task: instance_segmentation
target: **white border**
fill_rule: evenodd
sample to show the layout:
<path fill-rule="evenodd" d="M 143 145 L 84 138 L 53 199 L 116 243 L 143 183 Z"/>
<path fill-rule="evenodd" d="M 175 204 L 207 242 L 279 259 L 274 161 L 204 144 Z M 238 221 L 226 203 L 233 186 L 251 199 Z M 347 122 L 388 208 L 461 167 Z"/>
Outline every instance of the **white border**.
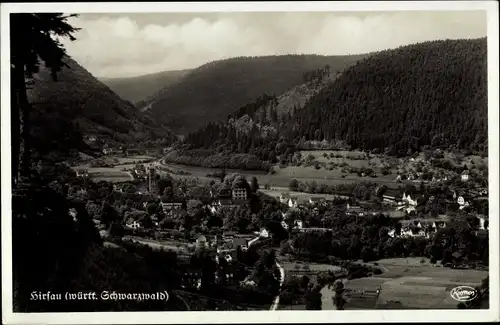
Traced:
<path fill-rule="evenodd" d="M 375 322 L 436 322 L 449 321 L 460 322 L 499 321 L 499 228 L 499 194 L 498 127 L 499 87 L 498 62 L 499 58 L 498 41 L 498 1 L 389 1 L 371 2 L 358 1 L 354 2 L 276 2 L 160 3 L 1 3 L 1 83 L 1 145 L 2 161 L 1 165 L 2 197 L 1 204 L 2 232 L 2 324 L 97 324 L 186 323 L 271 323 L 286 322 L 290 323 Z M 8 13 L 13 12 L 67 12 L 71 13 L 140 12 L 191 12 L 260 11 L 393 11 L 397 10 L 418 10 L 422 11 L 453 10 L 487 10 L 488 28 L 488 82 L 489 150 L 490 266 L 494 271 L 490 272 L 490 310 L 417 310 L 405 311 L 401 310 L 331 311 L 296 311 L 232 312 L 137 312 L 95 313 L 36 313 L 28 314 L 12 313 L 12 294 L 11 228 L 10 163 L 10 122 L 9 57 L 9 39 Z"/>

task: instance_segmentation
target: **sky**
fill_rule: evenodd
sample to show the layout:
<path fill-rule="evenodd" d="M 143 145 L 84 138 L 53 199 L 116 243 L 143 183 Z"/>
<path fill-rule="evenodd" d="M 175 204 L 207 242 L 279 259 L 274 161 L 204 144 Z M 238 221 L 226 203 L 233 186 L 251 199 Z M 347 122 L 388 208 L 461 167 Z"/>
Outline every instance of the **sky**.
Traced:
<path fill-rule="evenodd" d="M 196 13 L 132 13 L 82 14 L 77 18 L 70 19 L 70 23 L 82 29 L 75 34 L 77 40 L 73 42 L 63 41 L 69 54 L 95 76 L 100 78 L 129 77 L 170 70 L 192 69 L 211 61 L 241 56 L 296 54 L 342 55 L 372 52 L 429 40 L 485 37 L 487 33 L 486 11 L 403 11 L 381 12 L 352 12 L 252 12 Z"/>

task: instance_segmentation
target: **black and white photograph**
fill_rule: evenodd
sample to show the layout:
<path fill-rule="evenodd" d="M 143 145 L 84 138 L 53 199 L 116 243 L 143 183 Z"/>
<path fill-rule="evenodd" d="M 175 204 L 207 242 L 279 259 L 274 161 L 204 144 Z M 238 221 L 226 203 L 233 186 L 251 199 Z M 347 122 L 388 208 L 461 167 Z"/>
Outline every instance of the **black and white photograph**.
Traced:
<path fill-rule="evenodd" d="M 2 280 L 3 324 L 222 323 L 416 321 L 499 321 L 498 88 L 498 1 L 431 2 L 338 2 L 76 3 L 1 4 Z"/>

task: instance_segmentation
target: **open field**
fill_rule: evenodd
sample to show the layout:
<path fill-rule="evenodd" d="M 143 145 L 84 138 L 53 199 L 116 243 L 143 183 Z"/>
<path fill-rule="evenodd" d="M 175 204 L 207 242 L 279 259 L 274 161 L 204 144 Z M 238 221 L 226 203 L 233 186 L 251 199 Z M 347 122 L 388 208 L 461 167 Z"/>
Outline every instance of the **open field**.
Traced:
<path fill-rule="evenodd" d="M 437 267 L 430 263 L 428 259 L 424 259 L 424 263 L 420 262 L 423 258 L 397 258 L 380 260 L 376 263 L 385 270 L 382 274 L 372 277 L 350 280 L 346 284 L 346 289 L 351 289 L 364 294 L 350 294 L 346 293 L 348 302 L 344 308 L 349 309 L 371 309 L 375 308 L 384 309 L 390 308 L 413 309 L 455 309 L 458 302 L 452 299 L 450 295 L 450 289 L 462 285 L 475 286 L 480 285 L 481 281 L 489 274 L 485 271 L 452 269 L 441 267 Z M 380 287 L 380 294 L 374 306 L 373 292 Z"/>
<path fill-rule="evenodd" d="M 143 160 L 154 159 L 154 157 L 145 155 L 139 155 L 135 156 L 121 157 L 116 157 L 116 158 L 118 161 L 118 165 L 126 165 L 130 164 L 133 165 L 135 161 L 136 162 Z"/>
<path fill-rule="evenodd" d="M 288 187 L 292 179 L 296 179 L 301 182 L 307 182 L 314 181 L 319 184 L 326 184 L 330 185 L 368 181 L 381 183 L 389 187 L 397 187 L 400 185 L 395 182 L 395 175 L 381 176 L 376 178 L 366 177 L 360 177 L 353 174 L 347 175 L 343 179 L 341 171 L 330 171 L 323 169 L 316 170 L 312 167 L 302 167 L 289 166 L 284 168 L 274 167 L 275 174 L 268 174 L 263 171 L 255 171 L 227 169 L 225 173 L 239 173 L 247 178 L 256 177 L 261 188 L 268 184 L 271 188 L 278 187 Z M 162 165 L 174 171 L 184 171 L 190 173 L 189 177 L 208 181 L 219 179 L 206 177 L 207 174 L 219 173 L 222 170 L 218 168 L 209 168 L 189 166 L 166 163 L 162 161 Z M 183 175 L 172 175 L 172 177 L 186 177 Z"/>
<path fill-rule="evenodd" d="M 90 178 L 97 182 L 102 180 L 112 182 L 122 182 L 134 180 L 130 173 L 121 170 L 117 168 L 107 168 L 97 167 L 95 168 L 89 167 L 87 168 Z"/>
<path fill-rule="evenodd" d="M 132 163 L 135 161 L 154 158 L 152 156 L 138 155 L 139 156 L 119 157 L 113 157 L 115 156 L 105 157 L 103 160 L 108 163 L 113 164 L 118 164 L 113 167 L 91 167 L 90 163 L 86 163 L 72 168 L 75 170 L 82 169 L 87 169 L 90 178 L 95 181 L 100 181 L 102 180 L 112 182 L 124 182 L 134 180 L 131 174 L 123 170 L 125 168 L 133 168 L 134 164 Z"/>

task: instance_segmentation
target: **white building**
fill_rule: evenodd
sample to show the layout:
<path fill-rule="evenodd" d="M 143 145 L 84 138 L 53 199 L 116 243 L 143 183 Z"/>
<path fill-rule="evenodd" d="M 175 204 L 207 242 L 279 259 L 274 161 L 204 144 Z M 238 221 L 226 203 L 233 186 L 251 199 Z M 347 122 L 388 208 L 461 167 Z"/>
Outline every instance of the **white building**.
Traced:
<path fill-rule="evenodd" d="M 406 193 L 404 193 L 402 198 L 405 203 L 411 206 L 417 206 L 417 200 L 412 198 L 410 194 L 406 195 Z"/>
<path fill-rule="evenodd" d="M 297 198 L 292 197 L 288 199 L 288 204 L 289 208 L 298 208 L 298 202 Z"/>
<path fill-rule="evenodd" d="M 466 170 L 462 172 L 461 175 L 461 180 L 464 181 L 464 182 L 469 180 L 469 172 L 470 171 Z"/>
<path fill-rule="evenodd" d="M 207 240 L 205 236 L 202 235 L 196 239 L 196 247 L 199 248 L 206 248 L 208 247 L 208 243 Z"/>
<path fill-rule="evenodd" d="M 470 205 L 468 201 L 462 196 L 458 196 L 457 201 L 457 202 L 459 205 L 459 209 L 461 210 Z"/>
<path fill-rule="evenodd" d="M 248 196 L 247 195 L 247 190 L 244 188 L 236 188 L 232 190 L 232 196 L 233 200 L 247 200 Z"/>
<path fill-rule="evenodd" d="M 133 222 L 126 225 L 129 228 L 133 229 L 137 229 L 141 228 L 141 225 L 139 221 L 136 220 L 134 221 Z"/>
<path fill-rule="evenodd" d="M 479 229 L 482 230 L 488 230 L 489 228 L 489 223 L 487 218 L 485 217 L 479 217 Z"/>

